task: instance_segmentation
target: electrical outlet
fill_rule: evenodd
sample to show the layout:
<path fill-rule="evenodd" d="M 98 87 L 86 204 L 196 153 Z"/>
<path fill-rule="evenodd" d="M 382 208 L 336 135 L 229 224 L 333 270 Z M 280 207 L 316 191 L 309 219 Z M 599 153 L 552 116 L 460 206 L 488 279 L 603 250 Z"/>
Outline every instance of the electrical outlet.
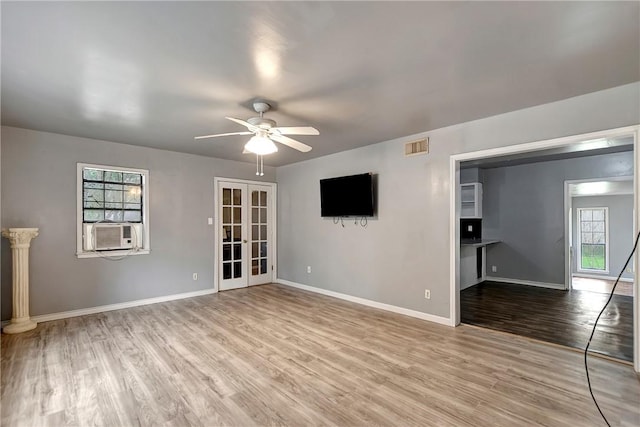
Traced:
<path fill-rule="evenodd" d="M 425 292 L 425 299 L 430 299 L 430 290 L 426 289 Z"/>
<path fill-rule="evenodd" d="M 497 265 L 496 267 L 495 265 L 491 267 L 491 271 L 494 273 L 498 272 L 497 271 Z"/>
<path fill-rule="evenodd" d="M 307 273 L 310 274 L 311 272 L 311 266 L 307 266 Z"/>
<path fill-rule="evenodd" d="M 210 217 L 206 220 L 208 221 L 208 225 L 213 225 L 213 219 L 214 218 Z"/>
<path fill-rule="evenodd" d="M 198 275 L 197 273 L 193 273 L 193 279 L 194 281 L 198 280 Z"/>

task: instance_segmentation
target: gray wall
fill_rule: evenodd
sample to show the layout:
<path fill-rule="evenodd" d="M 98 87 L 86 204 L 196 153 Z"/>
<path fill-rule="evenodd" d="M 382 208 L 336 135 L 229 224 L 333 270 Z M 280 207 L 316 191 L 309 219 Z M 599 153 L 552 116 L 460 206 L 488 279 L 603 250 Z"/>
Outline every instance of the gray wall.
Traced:
<path fill-rule="evenodd" d="M 31 314 L 38 315 L 213 288 L 214 258 L 213 226 L 207 225 L 207 217 L 214 217 L 213 180 L 216 176 L 256 180 L 255 165 L 96 140 L 8 127 L 2 127 L 2 179 L 2 227 L 40 227 L 40 235 L 32 242 L 30 275 Z M 76 162 L 92 163 L 148 169 L 150 173 L 150 232 L 151 254 L 135 256 L 116 262 L 100 259 L 77 259 L 76 254 Z M 11 318 L 11 256 L 7 239 L 2 239 L 2 319 Z M 266 166 L 263 181 L 274 181 L 275 170 Z M 192 281 L 192 272 L 198 272 L 199 281 Z"/>
<path fill-rule="evenodd" d="M 588 272 L 589 274 L 610 276 L 617 277 L 630 253 L 634 243 L 633 226 L 633 195 L 609 195 L 605 196 L 600 196 L 576 197 L 572 198 L 572 214 L 573 218 L 572 222 L 573 230 L 572 235 L 573 247 L 577 249 L 577 208 L 602 207 L 608 207 L 609 221 L 609 273 Z M 624 278 L 633 279 L 632 266 L 632 262 L 622 276 Z M 575 274 L 577 271 L 577 257 L 573 257 L 572 269 Z"/>
<path fill-rule="evenodd" d="M 451 183 L 449 179 L 450 158 L 452 154 L 535 141 L 635 124 L 639 121 L 639 83 L 604 91 L 394 140 L 278 168 L 278 276 L 283 279 L 444 317 L 449 317 L 450 220 L 449 201 Z M 320 217 L 319 179 L 362 172 L 378 173 L 378 216 L 363 229 L 347 221 L 344 228 Z M 424 136 L 431 138 L 429 155 L 404 158 L 403 143 Z M 431 300 L 424 300 L 424 288 L 431 288 Z M 312 266 L 312 274 L 305 273 L 308 265 Z"/>
<path fill-rule="evenodd" d="M 564 181 L 569 180 L 633 175 L 633 151 L 597 156 L 560 160 L 484 170 L 483 201 L 483 237 L 499 239 L 501 243 L 487 247 L 487 270 L 489 276 L 563 285 L 565 281 Z M 491 266 L 497 266 L 497 272 L 491 272 Z"/>

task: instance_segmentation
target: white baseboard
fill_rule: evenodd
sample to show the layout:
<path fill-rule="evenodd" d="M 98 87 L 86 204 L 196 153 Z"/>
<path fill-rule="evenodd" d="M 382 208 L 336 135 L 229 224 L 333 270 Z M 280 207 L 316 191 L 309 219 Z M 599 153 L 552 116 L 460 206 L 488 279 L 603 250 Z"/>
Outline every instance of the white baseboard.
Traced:
<path fill-rule="evenodd" d="M 535 281 L 523 280 L 507 278 L 495 277 L 487 276 L 484 280 L 505 283 L 510 283 L 522 285 L 533 286 L 552 289 L 565 290 L 565 284 L 553 283 L 539 282 Z"/>
<path fill-rule="evenodd" d="M 614 281 L 618 278 L 616 277 L 605 275 L 590 274 L 578 273 L 574 273 L 571 275 L 576 277 L 583 278 L 588 278 Z M 634 280 L 630 278 L 626 278 L 622 277 L 624 278 L 620 278 L 620 282 L 629 282 L 633 284 Z"/>
<path fill-rule="evenodd" d="M 163 296 L 137 300 L 113 304 L 73 310 L 69 311 L 33 316 L 30 318 L 37 323 L 92 314 L 146 305 L 176 300 L 194 297 L 215 293 L 214 289 L 203 290 Z M 11 322 L 7 320 L 2 322 L 3 327 Z"/>
<path fill-rule="evenodd" d="M 276 278 L 275 282 L 284 285 L 332 297 L 379 309 L 404 315 L 448 326 L 455 326 L 449 318 L 429 314 L 388 304 L 378 302 L 337 292 L 289 281 L 284 279 Z"/>

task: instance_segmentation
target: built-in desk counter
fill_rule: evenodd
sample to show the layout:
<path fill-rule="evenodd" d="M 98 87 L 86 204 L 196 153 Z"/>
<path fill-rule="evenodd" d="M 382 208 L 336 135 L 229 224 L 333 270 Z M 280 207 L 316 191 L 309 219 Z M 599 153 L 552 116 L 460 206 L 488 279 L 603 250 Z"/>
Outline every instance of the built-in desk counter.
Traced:
<path fill-rule="evenodd" d="M 460 290 L 464 289 L 484 281 L 486 277 L 486 246 L 499 243 L 501 241 L 494 239 L 467 239 L 461 240 L 460 257 Z"/>
<path fill-rule="evenodd" d="M 461 247 L 476 247 L 474 248 L 486 246 L 497 243 L 500 243 L 500 240 L 486 239 L 482 239 L 478 240 L 474 239 L 470 239 L 466 240 L 461 240 Z"/>

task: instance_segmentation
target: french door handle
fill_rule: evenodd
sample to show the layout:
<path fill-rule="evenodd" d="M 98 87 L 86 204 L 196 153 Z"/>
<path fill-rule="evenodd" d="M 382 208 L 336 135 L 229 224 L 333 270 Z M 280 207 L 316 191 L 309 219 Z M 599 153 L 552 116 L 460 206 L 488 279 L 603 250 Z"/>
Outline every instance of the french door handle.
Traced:
<path fill-rule="evenodd" d="M 245 238 L 243 241 L 243 243 L 247 243 L 248 242 Z"/>

